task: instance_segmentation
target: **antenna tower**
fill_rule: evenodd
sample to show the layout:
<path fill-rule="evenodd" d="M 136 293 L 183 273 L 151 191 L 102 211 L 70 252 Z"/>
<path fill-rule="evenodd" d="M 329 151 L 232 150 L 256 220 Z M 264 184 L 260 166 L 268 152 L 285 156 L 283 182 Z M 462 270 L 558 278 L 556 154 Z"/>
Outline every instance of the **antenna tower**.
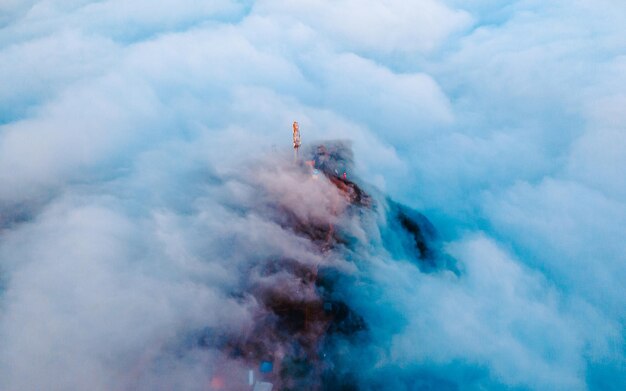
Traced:
<path fill-rule="evenodd" d="M 297 161 L 299 157 L 299 148 L 301 144 L 301 141 L 299 129 L 299 125 L 297 121 L 293 121 L 293 140 L 294 156 L 294 160 Z"/>

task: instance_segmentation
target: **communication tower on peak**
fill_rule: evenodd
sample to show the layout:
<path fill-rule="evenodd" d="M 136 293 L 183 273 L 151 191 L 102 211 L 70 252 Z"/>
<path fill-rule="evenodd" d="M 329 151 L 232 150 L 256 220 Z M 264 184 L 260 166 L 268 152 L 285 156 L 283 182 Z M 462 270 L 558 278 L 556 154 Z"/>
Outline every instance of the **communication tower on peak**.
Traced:
<path fill-rule="evenodd" d="M 300 136 L 299 125 L 297 121 L 293 121 L 293 141 L 294 155 L 294 159 L 297 161 L 299 157 L 299 148 L 301 144 L 301 140 Z"/>

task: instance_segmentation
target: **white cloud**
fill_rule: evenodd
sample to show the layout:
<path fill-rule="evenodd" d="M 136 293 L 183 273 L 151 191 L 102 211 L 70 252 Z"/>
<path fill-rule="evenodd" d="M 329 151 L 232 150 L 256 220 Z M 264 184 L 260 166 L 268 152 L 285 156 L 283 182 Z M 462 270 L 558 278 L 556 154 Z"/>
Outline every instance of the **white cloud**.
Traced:
<path fill-rule="evenodd" d="M 311 0 L 288 3 L 270 0 L 255 3 L 254 11 L 262 15 L 278 16 L 280 22 L 298 20 L 322 30 L 328 38 L 337 42 L 338 46 L 350 50 L 380 53 L 419 51 L 429 51 L 435 49 L 450 34 L 466 27 L 471 20 L 467 13 L 449 8 L 439 2 L 430 0 L 417 2 L 409 2 L 397 0 L 369 1 L 342 0 L 338 1 L 323 1 Z"/>
<path fill-rule="evenodd" d="M 565 312 L 559 296 L 540 275 L 522 267 L 495 244 L 483 236 L 468 238 L 454 245 L 451 251 L 462 261 L 465 268 L 462 278 L 445 279 L 413 273 L 395 283 L 390 278 L 387 288 L 408 319 L 408 324 L 404 332 L 393 338 L 392 356 L 401 362 L 414 360 L 421 363 L 434 363 L 441 366 L 454 366 L 457 359 L 477 367 L 486 366 L 497 381 L 509 386 L 519 386 L 537 389 L 584 389 L 584 382 L 579 375 L 585 370 L 582 356 L 586 340 L 593 339 L 592 330 L 587 326 L 586 335 L 580 335 L 579 324 L 587 321 L 577 318 L 576 312 Z"/>
<path fill-rule="evenodd" d="M 621 309 L 626 304 L 621 281 L 626 277 L 622 266 L 625 260 L 625 244 L 620 239 L 626 219 L 626 206 L 596 191 L 575 183 L 547 179 L 534 186 L 526 183 L 521 183 L 502 193 L 487 196 L 486 209 L 496 229 L 518 246 L 518 251 L 523 252 L 529 264 L 544 270 L 559 285 L 565 286 L 570 291 L 578 292 L 614 317 L 622 318 Z"/>
<path fill-rule="evenodd" d="M 392 350 L 379 359 L 404 368 L 414 367 L 461 385 L 491 388 L 517 386 L 539 389 L 598 389 L 623 386 L 624 336 L 618 325 L 624 322 L 624 239 L 626 235 L 625 128 L 624 3 L 617 1 L 517 1 L 501 5 L 483 1 L 233 1 L 12 1 L 0 4 L 0 274 L 2 285 L 0 324 L 0 385 L 10 389 L 113 389 L 130 384 L 126 366 L 158 356 L 170 372 L 148 367 L 136 387 L 149 389 L 170 375 L 172 387 L 183 384 L 190 388 L 206 380 L 215 352 L 175 360 L 161 349 L 190 328 L 222 320 L 244 328 L 247 308 L 241 305 L 233 316 L 220 311 L 223 292 L 240 277 L 240 264 L 285 253 L 320 262 L 310 248 L 261 215 L 239 215 L 228 208 L 249 206 L 256 195 L 251 183 L 273 185 L 265 190 L 292 206 L 309 197 L 317 203 L 298 206 L 302 217 L 326 220 L 332 191 L 315 187 L 284 195 L 298 175 L 280 170 L 274 183 L 271 166 L 249 167 L 275 148 L 277 156 L 288 152 L 291 120 L 300 120 L 304 143 L 327 138 L 352 140 L 356 162 L 355 174 L 411 204 L 423 206 L 441 229 L 461 267 L 461 275 L 424 274 L 406 264 L 387 262 L 390 255 L 374 247 L 377 291 L 397 312 L 365 306 L 374 325 L 380 313 L 398 317 L 380 325 L 380 341 L 394 341 Z M 376 229 L 351 220 L 349 227 L 377 244 Z M 71 367 L 76 376 L 57 376 Z"/>

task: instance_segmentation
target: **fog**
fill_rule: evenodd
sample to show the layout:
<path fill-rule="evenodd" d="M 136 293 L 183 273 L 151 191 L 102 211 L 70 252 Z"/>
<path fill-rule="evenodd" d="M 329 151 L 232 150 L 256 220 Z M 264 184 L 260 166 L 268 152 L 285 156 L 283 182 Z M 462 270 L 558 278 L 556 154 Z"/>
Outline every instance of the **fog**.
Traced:
<path fill-rule="evenodd" d="M 369 325 L 369 340 L 350 347 L 362 389 L 459 389 L 614 390 L 626 388 L 626 290 L 626 110 L 626 5 L 616 0 L 539 1 L 521 0 L 500 5 L 478 0 L 368 1 L 166 1 L 8 0 L 0 5 L 0 389 L 12 390 L 207 389 L 216 370 L 246 370 L 218 349 L 189 347 L 190 337 L 207 328 L 218 334 L 251 332 L 260 304 L 252 297 L 235 297 L 233 291 L 265 282 L 250 270 L 271 258 L 286 257 L 308 265 L 330 265 L 349 276 L 341 294 Z M 328 180 L 309 181 L 292 163 L 291 122 L 299 121 L 304 147 L 329 139 L 349 140 L 355 160 L 348 174 L 373 196 L 380 208 L 362 215 L 351 215 L 343 197 Z M 438 231 L 441 255 L 454 260 L 454 268 L 427 272 L 384 244 L 391 228 L 383 213 L 389 206 L 384 194 L 423 213 Z M 308 224 L 335 224 L 355 239 L 353 247 L 328 253 L 281 224 L 284 209 Z"/>

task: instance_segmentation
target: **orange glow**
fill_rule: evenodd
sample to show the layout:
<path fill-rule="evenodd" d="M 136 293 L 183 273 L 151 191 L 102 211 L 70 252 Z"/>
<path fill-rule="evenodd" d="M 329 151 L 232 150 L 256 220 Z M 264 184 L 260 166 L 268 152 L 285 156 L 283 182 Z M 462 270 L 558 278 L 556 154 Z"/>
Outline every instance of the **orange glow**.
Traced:
<path fill-rule="evenodd" d="M 212 389 L 220 389 L 224 388 L 225 383 L 223 378 L 218 376 L 216 376 L 211 379 L 210 385 Z"/>

